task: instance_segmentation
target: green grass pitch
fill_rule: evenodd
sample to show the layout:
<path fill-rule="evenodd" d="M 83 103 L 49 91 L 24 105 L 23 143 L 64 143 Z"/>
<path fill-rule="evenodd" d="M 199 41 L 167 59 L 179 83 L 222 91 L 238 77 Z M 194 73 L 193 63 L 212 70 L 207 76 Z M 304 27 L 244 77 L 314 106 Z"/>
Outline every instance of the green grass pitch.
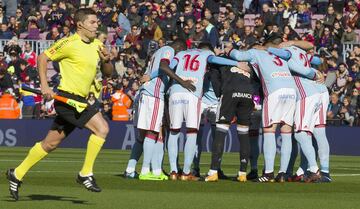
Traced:
<path fill-rule="evenodd" d="M 108 150 L 102 150 L 95 164 L 95 172 L 98 184 L 104 189 L 101 193 L 93 193 L 89 192 L 75 182 L 75 178 L 82 165 L 85 149 L 67 149 L 61 148 L 50 154 L 30 171 L 24 179 L 24 183 L 20 189 L 20 201 L 14 202 L 10 197 L 8 191 L 8 185 L 4 174 L 6 169 L 17 166 L 26 155 L 29 148 L 12 148 L 0 147 L 0 209 L 20 208 L 33 209 L 57 209 L 80 208 L 92 209 L 133 208 L 149 209 L 156 208 L 202 209 L 223 208 L 227 209 L 236 208 L 252 208 L 266 209 L 270 208 L 283 209 L 287 208 L 346 209 L 360 209 L 360 157 L 338 156 L 331 156 L 331 169 L 333 182 L 329 184 L 279 183 L 270 183 L 262 184 L 249 182 L 243 183 L 226 180 L 213 183 L 201 182 L 178 182 L 167 181 L 155 182 L 123 179 L 121 175 L 126 166 L 130 151 Z M 239 157 L 237 153 L 225 153 L 223 160 L 223 169 L 226 174 L 235 176 L 238 168 Z M 209 169 L 210 153 L 203 153 L 201 170 L 204 174 Z M 166 155 L 164 164 L 167 170 L 169 165 Z M 263 162 L 262 157 L 258 162 Z"/>

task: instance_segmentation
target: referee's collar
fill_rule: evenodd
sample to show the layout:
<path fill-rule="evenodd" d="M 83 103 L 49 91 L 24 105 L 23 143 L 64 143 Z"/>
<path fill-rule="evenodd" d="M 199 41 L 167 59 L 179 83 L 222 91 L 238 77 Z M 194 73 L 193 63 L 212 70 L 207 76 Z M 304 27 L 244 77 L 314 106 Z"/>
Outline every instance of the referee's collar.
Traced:
<path fill-rule="evenodd" d="M 84 43 L 86 44 L 90 44 L 94 41 L 88 41 L 88 42 L 83 40 L 79 34 L 77 33 L 75 33 L 74 36 L 75 36 L 79 39 Z"/>

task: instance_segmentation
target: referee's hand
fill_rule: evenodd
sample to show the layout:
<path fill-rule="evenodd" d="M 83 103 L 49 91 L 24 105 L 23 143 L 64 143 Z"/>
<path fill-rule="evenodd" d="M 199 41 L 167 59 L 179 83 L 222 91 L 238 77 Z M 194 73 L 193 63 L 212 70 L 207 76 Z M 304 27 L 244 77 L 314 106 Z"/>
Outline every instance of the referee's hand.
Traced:
<path fill-rule="evenodd" d="M 55 94 L 51 88 L 47 86 L 41 86 L 41 90 L 43 97 L 46 101 L 50 101 L 53 97 Z"/>
<path fill-rule="evenodd" d="M 100 47 L 99 45 L 99 49 L 98 51 L 100 58 L 102 62 L 109 62 L 110 60 L 110 54 L 106 47 Z"/>

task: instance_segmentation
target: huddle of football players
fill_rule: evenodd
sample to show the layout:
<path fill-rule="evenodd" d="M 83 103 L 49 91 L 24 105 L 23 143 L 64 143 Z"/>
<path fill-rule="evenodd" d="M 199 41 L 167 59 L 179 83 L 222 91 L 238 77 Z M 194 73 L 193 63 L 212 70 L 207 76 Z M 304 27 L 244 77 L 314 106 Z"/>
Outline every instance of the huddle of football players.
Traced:
<path fill-rule="evenodd" d="M 325 134 L 326 110 L 329 100 L 329 93 L 323 84 L 324 80 L 323 74 L 315 69 L 321 63 L 321 59 L 312 54 L 313 45 L 305 41 L 282 42 L 281 36 L 273 33 L 261 44 L 256 44 L 246 51 L 241 51 L 233 48 L 232 44 L 227 44 L 223 50 L 214 48 L 208 43 L 200 43 L 195 49 L 186 49 L 185 41 L 177 40 L 157 50 L 151 57 L 147 70 L 141 80 L 143 84 L 137 95 L 134 123 L 139 132 L 123 177 L 129 178 L 137 178 L 141 180 L 172 180 L 213 182 L 227 177 L 221 169 L 221 164 L 225 141 L 231 125 L 235 125 L 240 146 L 239 170 L 236 176 L 236 181 L 273 182 L 297 181 L 310 182 L 331 182 L 329 171 L 329 145 Z M 204 123 L 210 123 L 212 136 L 211 157 L 211 165 L 204 177 L 200 176 L 200 159 L 202 147 L 202 133 Z M 279 126 L 282 141 L 280 155 L 280 169 L 275 177 L 274 168 L 276 150 L 275 132 Z M 178 141 L 183 123 L 186 128 L 186 139 L 184 147 L 184 157 L 182 170 L 179 166 Z M 262 175 L 258 176 L 259 130 L 263 133 L 263 149 L 265 164 Z M 291 158 L 297 150 L 297 142 L 301 149 L 301 165 L 294 175 L 288 172 L 293 170 L 289 164 Z M 168 151 L 170 167 L 168 174 L 162 168 L 164 150 Z M 317 140 L 320 170 L 317 163 L 316 152 L 312 144 L 312 136 Z M 136 165 L 143 153 L 143 160 L 140 175 L 136 171 Z M 247 167 L 250 160 L 251 170 L 247 175 Z"/>

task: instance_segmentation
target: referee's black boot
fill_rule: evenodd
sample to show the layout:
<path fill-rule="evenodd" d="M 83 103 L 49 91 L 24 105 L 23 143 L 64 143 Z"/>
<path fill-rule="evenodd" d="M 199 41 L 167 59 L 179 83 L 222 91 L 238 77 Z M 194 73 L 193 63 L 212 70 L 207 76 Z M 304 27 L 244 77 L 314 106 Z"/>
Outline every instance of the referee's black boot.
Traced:
<path fill-rule="evenodd" d="M 101 188 L 96 184 L 96 180 L 95 180 L 94 176 L 81 177 L 82 176 L 78 175 L 76 181 L 80 184 L 81 184 L 88 190 L 94 192 L 101 192 Z"/>
<path fill-rule="evenodd" d="M 19 198 L 18 190 L 22 183 L 23 182 L 19 180 L 15 177 L 14 170 L 15 169 L 10 169 L 6 171 L 6 176 L 9 181 L 9 188 L 10 194 L 15 201 L 17 201 Z"/>

